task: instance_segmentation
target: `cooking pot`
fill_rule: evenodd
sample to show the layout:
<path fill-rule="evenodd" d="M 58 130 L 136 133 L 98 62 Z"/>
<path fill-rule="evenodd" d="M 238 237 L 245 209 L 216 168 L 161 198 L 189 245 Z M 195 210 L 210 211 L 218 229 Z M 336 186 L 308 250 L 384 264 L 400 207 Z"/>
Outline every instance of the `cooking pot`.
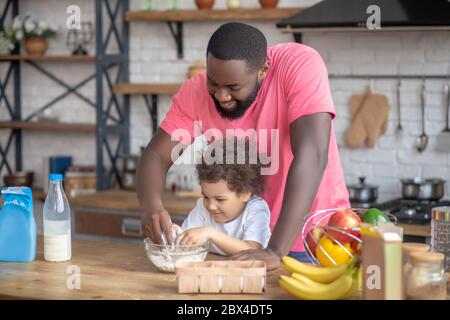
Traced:
<path fill-rule="evenodd" d="M 355 185 L 347 186 L 349 193 L 350 201 L 360 203 L 368 203 L 376 201 L 378 194 L 378 186 L 370 185 L 365 183 L 366 177 L 359 177 L 359 183 Z"/>
<path fill-rule="evenodd" d="M 401 179 L 402 187 L 402 196 L 404 199 L 425 200 L 431 200 L 436 201 L 442 198 L 444 194 L 444 187 L 445 181 L 441 179 L 435 178 L 428 179 L 424 179 L 418 177 L 410 179 Z"/>

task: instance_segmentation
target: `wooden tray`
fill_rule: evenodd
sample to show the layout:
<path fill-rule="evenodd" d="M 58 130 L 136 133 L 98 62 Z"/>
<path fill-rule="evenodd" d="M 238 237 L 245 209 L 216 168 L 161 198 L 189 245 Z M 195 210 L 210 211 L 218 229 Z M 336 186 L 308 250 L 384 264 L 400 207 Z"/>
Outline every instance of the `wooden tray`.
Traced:
<path fill-rule="evenodd" d="M 246 293 L 259 294 L 264 292 L 266 288 L 266 265 L 264 261 L 227 261 L 222 260 L 218 261 L 188 262 L 176 263 L 175 272 L 177 276 L 179 293 Z"/>

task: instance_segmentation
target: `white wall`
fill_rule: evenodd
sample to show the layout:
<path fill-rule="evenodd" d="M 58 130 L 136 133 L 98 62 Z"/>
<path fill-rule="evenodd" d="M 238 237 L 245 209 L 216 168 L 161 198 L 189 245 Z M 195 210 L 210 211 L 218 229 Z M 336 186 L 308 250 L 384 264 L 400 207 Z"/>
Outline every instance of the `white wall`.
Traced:
<path fill-rule="evenodd" d="M 332 79 L 331 85 L 337 116 L 335 125 L 347 182 L 354 183 L 360 175 L 365 175 L 370 183 L 380 185 L 380 200 L 400 196 L 400 178 L 416 176 L 450 178 L 450 154 L 438 154 L 433 151 L 435 137 L 444 128 L 443 81 L 427 81 L 427 112 L 426 127 L 430 137 L 430 147 L 421 155 L 414 150 L 414 138 L 420 134 L 420 80 L 404 80 L 402 90 L 403 134 L 399 137 L 395 135 L 396 117 L 396 80 L 374 80 L 375 91 L 387 95 L 392 106 L 389 116 L 389 126 L 387 134 L 382 137 L 374 149 L 349 150 L 344 146 L 343 135 L 349 124 L 348 99 L 353 94 L 360 94 L 370 82 L 361 80 L 342 80 Z M 422 32 L 403 33 L 359 33 L 351 34 L 339 33 L 305 34 L 304 42 L 318 50 L 327 64 L 330 73 L 343 74 L 375 74 L 379 73 L 408 74 L 445 74 L 450 65 L 450 38 L 448 33 Z M 204 57 L 208 38 L 221 23 L 185 23 L 184 60 L 177 59 L 175 46 L 167 25 L 163 23 L 132 22 L 130 26 L 130 58 L 131 82 L 181 82 L 185 80 L 189 65 Z M 24 137 L 24 169 L 41 172 L 43 155 L 72 154 L 76 163 L 95 163 L 95 137 L 87 135 L 60 135 L 25 132 Z M 26 65 L 22 70 L 24 115 L 39 107 L 61 90 Z M 21 12 L 29 11 L 50 18 L 63 25 L 66 17 L 65 10 L 69 4 L 78 4 L 82 9 L 83 19 L 94 20 L 94 3 L 89 0 L 51 0 L 39 1 L 21 0 Z M 132 97 L 131 134 L 131 149 L 136 153 L 149 142 L 151 130 L 150 120 L 141 97 Z M 74 96 L 61 102 L 54 110 L 61 120 L 72 121 L 94 122 L 95 116 L 94 110 Z M 94 64 L 83 63 L 65 64 L 51 62 L 51 68 L 59 74 L 63 74 L 68 81 L 75 82 L 94 71 Z M 276 29 L 274 21 L 251 23 L 263 31 L 270 44 L 292 41 L 292 36 Z M 67 53 L 64 35 L 51 42 L 49 53 Z M 280 0 L 280 7 L 307 6 L 318 1 Z M 170 103 L 170 97 L 160 97 L 159 122 L 162 119 Z M 242 7 L 258 7 L 257 0 L 241 0 Z M 95 94 L 94 82 L 83 91 L 94 100 Z M 194 1 L 180 1 L 179 8 L 195 8 Z M 144 8 L 145 0 L 132 1 L 132 8 Z M 214 8 L 225 8 L 226 0 L 217 0 Z M 447 185 L 446 197 L 450 199 L 450 185 Z M 5 140 L 5 133 L 0 131 L 1 139 Z M 5 117 L 4 109 L 0 116 Z"/>

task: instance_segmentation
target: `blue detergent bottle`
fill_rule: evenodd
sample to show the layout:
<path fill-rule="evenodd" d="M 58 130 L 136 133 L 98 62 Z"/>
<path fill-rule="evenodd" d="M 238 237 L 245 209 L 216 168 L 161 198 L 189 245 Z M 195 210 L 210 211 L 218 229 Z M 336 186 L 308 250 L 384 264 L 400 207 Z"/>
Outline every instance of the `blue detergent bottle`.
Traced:
<path fill-rule="evenodd" d="M 0 261 L 13 262 L 30 262 L 34 260 L 36 255 L 36 225 L 33 213 L 33 200 L 31 188 L 26 187 L 9 187 L 0 189 L 1 198 L 0 201 Z"/>

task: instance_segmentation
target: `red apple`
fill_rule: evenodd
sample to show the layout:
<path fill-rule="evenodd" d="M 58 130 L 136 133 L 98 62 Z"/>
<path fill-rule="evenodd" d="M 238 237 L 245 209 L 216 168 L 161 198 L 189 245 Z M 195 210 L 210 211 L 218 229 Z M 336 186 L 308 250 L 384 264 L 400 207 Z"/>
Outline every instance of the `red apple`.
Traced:
<path fill-rule="evenodd" d="M 306 238 L 306 242 L 313 255 L 315 255 L 317 245 L 321 236 L 322 236 L 323 232 L 323 230 L 319 229 L 313 229 L 309 232 L 308 233 Z M 305 252 L 308 252 L 306 248 L 305 247 Z"/>
<path fill-rule="evenodd" d="M 346 232 L 344 233 L 337 230 L 326 229 L 331 237 L 340 242 L 343 243 L 353 242 L 356 241 L 355 239 L 345 233 L 349 233 L 359 238 L 360 237 L 360 233 L 359 229 L 355 230 L 354 228 L 359 228 L 361 224 L 361 220 L 359 215 L 351 210 L 337 210 L 330 218 L 328 224 L 329 227 L 339 228 L 341 230 Z"/>

